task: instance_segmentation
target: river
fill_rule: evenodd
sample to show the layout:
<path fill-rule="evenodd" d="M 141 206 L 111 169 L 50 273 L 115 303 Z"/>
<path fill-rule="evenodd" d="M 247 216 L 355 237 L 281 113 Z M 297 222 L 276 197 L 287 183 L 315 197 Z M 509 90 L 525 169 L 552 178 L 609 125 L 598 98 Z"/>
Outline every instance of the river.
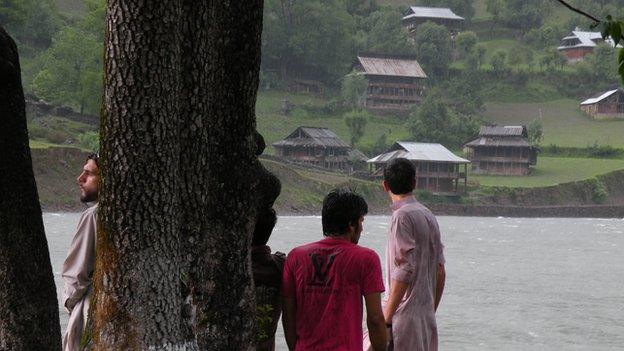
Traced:
<path fill-rule="evenodd" d="M 441 350 L 624 350 L 624 219 L 585 219 L 450 217 L 438 217 L 445 249 L 447 278 L 445 292 L 437 315 Z M 62 292 L 60 269 L 70 243 L 79 215 L 70 213 L 45 213 L 44 220 L 58 294 Z M 320 217 L 294 217 L 280 217 L 269 243 L 273 250 L 288 252 L 292 247 L 322 238 Z M 360 244 L 376 250 L 382 259 L 388 216 L 366 216 Z M 278 350 L 286 350 L 280 325 L 277 336 Z M 67 325 L 67 312 L 59 305 L 62 330 Z"/>

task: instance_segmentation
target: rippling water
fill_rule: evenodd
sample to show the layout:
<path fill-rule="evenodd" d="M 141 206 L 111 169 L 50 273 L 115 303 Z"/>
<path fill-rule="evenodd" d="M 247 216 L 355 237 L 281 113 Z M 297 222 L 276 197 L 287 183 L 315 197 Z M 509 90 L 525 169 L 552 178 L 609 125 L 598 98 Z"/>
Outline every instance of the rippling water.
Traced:
<path fill-rule="evenodd" d="M 451 217 L 439 217 L 445 251 L 447 278 L 445 291 L 438 315 L 440 350 L 624 350 L 624 219 L 542 219 Z M 320 217 L 280 217 L 269 244 L 275 250 L 288 252 L 292 247 L 322 238 Z M 59 297 L 62 290 L 62 284 L 59 272 L 80 215 L 45 213 L 44 218 Z M 388 217 L 382 216 L 367 216 L 360 244 L 376 250 L 382 258 Z M 281 327 L 277 330 L 278 350 L 286 350 Z M 67 325 L 67 313 L 59 306 L 62 329 Z"/>

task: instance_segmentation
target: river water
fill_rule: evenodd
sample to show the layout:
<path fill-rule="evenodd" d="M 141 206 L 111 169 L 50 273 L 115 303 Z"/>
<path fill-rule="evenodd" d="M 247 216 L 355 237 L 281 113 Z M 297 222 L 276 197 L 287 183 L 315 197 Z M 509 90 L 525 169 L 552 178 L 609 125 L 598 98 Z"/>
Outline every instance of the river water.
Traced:
<path fill-rule="evenodd" d="M 624 350 L 624 219 L 535 219 L 456 217 L 438 217 L 445 249 L 447 278 L 445 292 L 437 315 L 441 350 Z M 275 250 L 286 252 L 295 246 L 322 238 L 320 217 L 280 217 L 269 244 Z M 70 243 L 79 215 L 46 213 L 44 218 L 58 295 L 62 292 L 60 269 Z M 382 259 L 388 216 L 366 216 L 360 244 L 376 250 Z M 286 350 L 280 325 L 277 336 L 278 350 Z M 59 306 L 62 329 L 67 325 L 67 312 Z"/>

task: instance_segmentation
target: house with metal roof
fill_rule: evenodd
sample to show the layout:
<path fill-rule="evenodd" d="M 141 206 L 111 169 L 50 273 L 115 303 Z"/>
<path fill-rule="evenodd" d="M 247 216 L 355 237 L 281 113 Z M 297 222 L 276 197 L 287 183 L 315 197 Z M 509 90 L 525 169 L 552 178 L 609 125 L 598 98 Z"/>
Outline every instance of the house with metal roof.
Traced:
<path fill-rule="evenodd" d="M 620 88 L 599 93 L 593 97 L 586 100 L 580 103 L 580 109 L 592 118 L 595 119 L 613 119 L 624 118 L 624 89 Z"/>
<path fill-rule="evenodd" d="M 519 126 L 482 126 L 477 138 L 469 142 L 464 145 L 471 163 L 473 173 L 478 174 L 505 175 L 528 175 L 530 172 L 530 166 L 536 164 L 537 160 L 537 153 L 538 149 L 530 144 L 528 140 L 528 132 L 526 126 L 523 125 Z"/>
<path fill-rule="evenodd" d="M 569 63 L 577 62 L 583 60 L 586 55 L 590 54 L 599 43 L 605 42 L 613 47 L 614 41 L 610 38 L 603 40 L 601 32 L 590 32 L 582 31 L 577 28 L 571 34 L 571 35 L 564 37 L 561 44 L 557 49 L 565 55 Z M 619 43 L 617 47 L 621 48 L 622 47 Z"/>
<path fill-rule="evenodd" d="M 427 190 L 437 194 L 455 195 L 466 191 L 467 177 L 467 165 L 470 161 L 455 155 L 449 150 L 442 145 L 437 143 L 425 143 L 397 141 L 385 152 L 375 157 L 368 160 L 369 167 L 373 176 L 382 177 L 383 171 L 388 163 L 397 158 L 403 158 L 407 159 L 413 163 L 416 170 L 417 183 L 416 185 L 417 189 Z M 463 182 L 463 190 L 459 187 L 461 179 Z"/>
<path fill-rule="evenodd" d="M 374 112 L 390 111 L 395 112 L 405 112 L 422 100 L 424 93 L 424 83 L 427 77 L 420 65 L 414 57 L 406 56 L 371 54 L 359 54 L 353 68 L 358 74 L 362 74 L 366 78 L 367 84 L 365 95 L 361 100 L 360 105 Z"/>
<path fill-rule="evenodd" d="M 357 168 L 366 161 L 367 156 L 358 150 L 353 148 L 338 137 L 334 132 L 327 128 L 319 127 L 312 127 L 300 126 L 283 140 L 276 142 L 272 144 L 276 152 L 276 156 L 288 161 L 320 167 L 335 170 L 352 171 Z"/>
<path fill-rule="evenodd" d="M 463 28 L 465 20 L 464 18 L 454 13 L 451 9 L 447 8 L 431 7 L 411 6 L 404 14 L 402 21 L 403 24 L 412 35 L 416 32 L 416 30 L 419 25 L 428 21 L 447 27 L 453 36 Z"/>

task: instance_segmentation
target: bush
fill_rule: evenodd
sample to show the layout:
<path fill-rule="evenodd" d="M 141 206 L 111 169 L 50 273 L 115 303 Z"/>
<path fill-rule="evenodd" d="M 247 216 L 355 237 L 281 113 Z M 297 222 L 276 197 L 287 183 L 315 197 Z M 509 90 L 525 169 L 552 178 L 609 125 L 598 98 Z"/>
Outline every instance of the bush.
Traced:
<path fill-rule="evenodd" d="M 62 131 L 56 130 L 52 130 L 47 133 L 47 139 L 50 143 L 59 144 L 65 143 L 69 137 L 68 134 Z"/>
<path fill-rule="evenodd" d="M 91 151 L 95 151 L 99 150 L 99 134 L 96 132 L 86 132 L 84 133 L 79 135 L 78 138 L 78 143 L 83 147 Z"/>
<path fill-rule="evenodd" d="M 606 188 L 602 182 L 597 178 L 591 178 L 587 180 L 587 181 L 591 187 L 592 193 L 592 200 L 596 203 L 601 204 L 599 203 L 604 203 L 608 195 Z"/>
<path fill-rule="evenodd" d="M 46 128 L 40 126 L 34 125 L 30 125 L 28 129 L 29 134 L 29 138 L 40 138 L 44 139 L 48 137 L 47 136 L 48 132 Z"/>

